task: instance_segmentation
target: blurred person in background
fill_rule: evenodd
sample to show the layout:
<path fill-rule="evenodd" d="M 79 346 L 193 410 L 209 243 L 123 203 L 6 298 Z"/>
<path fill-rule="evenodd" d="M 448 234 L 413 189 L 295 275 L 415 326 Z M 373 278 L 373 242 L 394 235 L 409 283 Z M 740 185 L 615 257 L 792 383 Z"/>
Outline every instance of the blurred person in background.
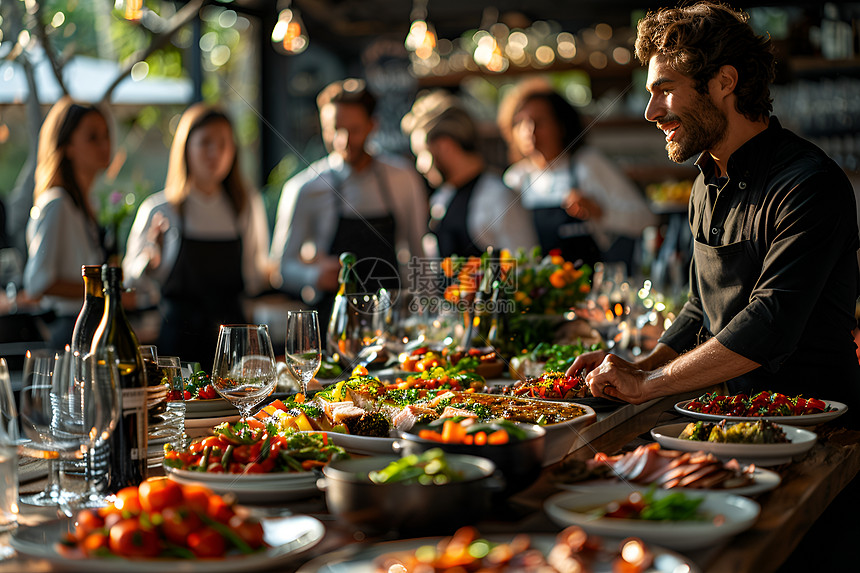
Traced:
<path fill-rule="evenodd" d="M 402 122 L 403 131 L 409 135 L 418 170 L 437 187 L 430 200 L 430 229 L 437 241 L 439 256 L 479 256 L 490 247 L 515 251 L 519 248 L 528 250 L 538 244 L 531 218 L 521 205 L 517 196 L 503 183 L 500 173 L 488 167 L 480 151 L 478 130 L 472 118 L 453 97 L 441 92 L 434 92 L 418 99 Z"/>
<path fill-rule="evenodd" d="M 688 7 L 655 11 L 639 22 L 635 56 L 648 68 L 646 88 L 651 95 L 644 116 L 664 133 L 669 158 L 679 163 L 697 155 L 700 173 L 694 183 L 689 207 L 689 224 L 695 241 L 688 300 L 652 352 L 629 362 L 601 351 L 576 358 L 568 373 L 585 368 L 592 394 L 636 403 L 726 383 L 731 394 L 766 391 L 831 399 L 850 406 L 839 423 L 856 426 L 860 395 L 860 373 L 852 331 L 857 325 L 855 311 L 860 285 L 857 254 L 859 245 L 854 190 L 843 170 L 818 147 L 783 128 L 772 112 L 770 88 L 776 73 L 771 37 L 756 35 L 744 13 L 716 3 L 700 2 Z"/>
<path fill-rule="evenodd" d="M 619 261 L 627 263 L 630 273 L 636 244 L 645 228 L 657 224 L 657 218 L 650 210 L 640 190 L 611 161 L 595 148 L 586 145 L 582 122 L 577 110 L 542 80 L 519 83 L 501 102 L 498 113 L 498 124 L 507 143 L 513 163 L 504 174 L 505 183 L 519 193 L 523 206 L 530 211 L 544 255 L 551 249 L 560 249 L 563 257 L 570 261 L 580 260 L 592 266 L 597 261 Z"/>
<path fill-rule="evenodd" d="M 234 131 L 228 116 L 217 107 L 199 103 L 188 108 L 181 117 L 170 150 L 165 189 L 148 197 L 140 205 L 131 230 L 123 265 L 126 281 L 137 288 L 141 303 L 158 301 L 162 320 L 157 345 L 160 353 L 179 356 L 184 360 L 199 362 L 206 371 L 212 366 L 220 324 L 247 322 L 242 300 L 268 288 L 268 224 L 261 195 L 242 177 Z"/>
<path fill-rule="evenodd" d="M 105 113 L 95 106 L 78 104 L 67 96 L 60 99 L 49 111 L 40 130 L 32 209 L 26 231 L 28 258 L 24 271 L 23 285 L 29 297 L 38 299 L 42 309 L 53 311 L 55 318 L 47 324 L 51 336 L 47 343 L 49 348 L 61 349 L 70 342 L 75 322 L 83 301 L 82 265 L 100 265 L 106 262 L 102 232 L 90 201 L 90 194 L 97 176 L 108 167 L 111 159 L 111 138 Z"/>
<path fill-rule="evenodd" d="M 363 80 L 351 78 L 328 85 L 317 97 L 323 141 L 330 153 L 290 179 L 284 186 L 279 203 L 272 243 L 271 256 L 279 265 L 280 272 L 273 281 L 285 292 L 315 307 L 320 313 L 321 328 L 325 329 L 338 285 L 339 255 L 346 251 L 354 253 L 358 261 L 354 267 L 366 290 L 371 293 L 380 287 L 400 288 L 401 267 L 413 257 L 423 257 L 422 237 L 427 233 L 428 211 L 426 190 L 417 172 L 402 158 L 372 154 L 368 149 L 368 140 L 377 123 L 373 117 L 376 101 Z"/>

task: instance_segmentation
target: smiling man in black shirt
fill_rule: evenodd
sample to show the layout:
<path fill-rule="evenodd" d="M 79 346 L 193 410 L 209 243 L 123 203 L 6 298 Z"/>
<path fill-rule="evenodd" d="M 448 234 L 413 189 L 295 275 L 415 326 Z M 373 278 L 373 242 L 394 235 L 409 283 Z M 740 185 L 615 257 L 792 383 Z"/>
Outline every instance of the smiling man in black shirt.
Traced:
<path fill-rule="evenodd" d="M 585 367 L 592 394 L 636 402 L 727 382 L 731 391 L 767 390 L 839 400 L 860 408 L 860 372 L 852 334 L 858 289 L 858 229 L 854 192 L 844 172 L 818 148 L 782 127 L 772 111 L 769 87 L 775 73 L 769 37 L 757 36 L 746 22 L 748 16 L 721 5 L 703 1 L 689 7 L 660 10 L 639 21 L 635 55 L 648 67 L 647 89 L 651 97 L 644 116 L 666 134 L 668 157 L 679 163 L 697 155 L 701 173 L 695 182 L 689 208 L 689 221 L 695 241 L 688 301 L 652 353 L 631 363 L 601 352 L 580 356 L 571 367 L 570 374 Z"/>

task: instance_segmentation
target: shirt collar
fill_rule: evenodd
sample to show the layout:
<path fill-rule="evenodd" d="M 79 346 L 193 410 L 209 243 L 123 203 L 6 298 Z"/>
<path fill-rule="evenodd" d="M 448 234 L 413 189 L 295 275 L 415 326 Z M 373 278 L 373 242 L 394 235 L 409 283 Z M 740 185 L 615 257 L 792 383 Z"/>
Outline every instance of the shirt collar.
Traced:
<path fill-rule="evenodd" d="M 728 179 L 738 175 L 745 176 L 764 160 L 772 149 L 772 142 L 782 128 L 778 119 L 774 116 L 770 116 L 767 128 L 747 141 L 730 156 L 727 168 Z M 715 161 L 706 150 L 698 158 L 695 163 L 705 178 L 705 182 L 709 184 L 717 182 Z"/>

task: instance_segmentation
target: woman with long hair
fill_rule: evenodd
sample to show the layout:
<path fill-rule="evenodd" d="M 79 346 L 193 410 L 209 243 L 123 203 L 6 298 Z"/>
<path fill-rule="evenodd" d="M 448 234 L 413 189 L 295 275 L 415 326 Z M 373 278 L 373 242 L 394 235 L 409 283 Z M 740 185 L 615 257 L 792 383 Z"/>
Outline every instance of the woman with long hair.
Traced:
<path fill-rule="evenodd" d="M 49 346 L 58 349 L 70 342 L 76 316 L 81 309 L 82 293 L 81 265 L 101 265 L 106 260 L 101 231 L 90 203 L 90 192 L 99 173 L 108 167 L 111 159 L 111 139 L 105 112 L 94 106 L 77 103 L 67 96 L 60 99 L 49 111 L 40 130 L 35 178 L 34 201 L 26 231 L 28 258 L 24 274 L 24 287 L 30 297 L 39 298 L 42 308 L 53 311 L 55 318 L 48 323 L 50 334 Z"/>
<path fill-rule="evenodd" d="M 560 249 L 565 259 L 592 264 L 597 261 L 624 261 L 630 266 L 633 260 L 634 244 L 646 226 L 657 224 L 656 218 L 649 209 L 643 195 L 618 167 L 596 149 L 586 144 L 583 123 L 577 110 L 545 82 L 539 79 L 524 82 L 515 87 L 500 104 L 498 118 L 499 127 L 508 145 L 513 164 L 504 174 L 505 183 L 519 193 L 523 206 L 530 211 L 544 254 L 552 249 Z"/>
<path fill-rule="evenodd" d="M 227 115 L 216 107 L 199 103 L 189 107 L 180 119 L 170 151 L 165 189 L 143 200 L 133 223 L 123 264 L 125 275 L 143 298 L 149 293 L 159 304 L 162 320 L 158 343 L 159 352 L 179 356 L 184 360 L 200 362 L 207 369 L 211 367 L 220 324 L 246 322 L 242 296 L 264 290 L 268 284 L 268 226 L 261 195 L 242 178 L 233 127 Z"/>

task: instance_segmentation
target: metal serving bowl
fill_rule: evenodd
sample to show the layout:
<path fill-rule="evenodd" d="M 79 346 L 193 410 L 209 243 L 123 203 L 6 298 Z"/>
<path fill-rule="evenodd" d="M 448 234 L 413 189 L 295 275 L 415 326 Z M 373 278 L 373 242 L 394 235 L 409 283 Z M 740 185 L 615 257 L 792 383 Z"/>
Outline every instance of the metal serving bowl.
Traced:
<path fill-rule="evenodd" d="M 495 471 L 495 465 L 487 459 L 471 456 L 446 454 L 449 466 L 463 475 L 463 480 L 440 485 L 405 484 L 401 483 L 375 484 L 368 477 L 369 472 L 382 469 L 399 458 L 395 456 L 378 456 L 335 461 L 323 468 L 324 478 L 319 485 L 325 492 L 326 503 L 331 514 L 368 533 L 400 532 L 438 534 L 449 534 L 458 527 L 478 520 L 489 510 L 493 491 L 501 487 L 492 477 Z"/>
<path fill-rule="evenodd" d="M 516 423 L 517 426 L 525 431 L 528 438 L 499 445 L 482 445 L 448 444 L 420 438 L 417 433 L 426 426 L 418 425 L 409 432 L 402 432 L 401 439 L 394 443 L 395 451 L 399 450 L 402 455 L 418 454 L 435 447 L 443 449 L 446 453 L 460 455 L 478 456 L 491 460 L 501 474 L 505 485 L 498 495 L 506 497 L 525 489 L 534 483 L 542 470 L 546 437 L 546 430 L 538 425 Z"/>

